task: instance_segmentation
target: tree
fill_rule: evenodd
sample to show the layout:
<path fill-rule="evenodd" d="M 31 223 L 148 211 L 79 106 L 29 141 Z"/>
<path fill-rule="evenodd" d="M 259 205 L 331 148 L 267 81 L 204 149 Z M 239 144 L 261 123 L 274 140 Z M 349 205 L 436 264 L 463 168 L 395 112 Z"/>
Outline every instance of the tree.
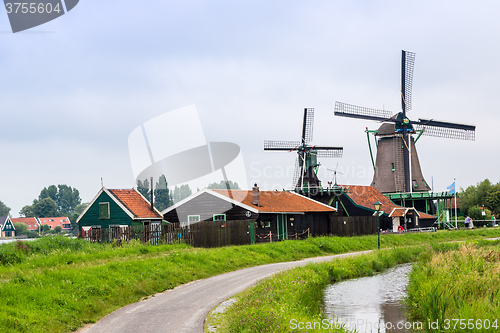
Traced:
<path fill-rule="evenodd" d="M 137 181 L 137 190 L 146 198 L 148 198 L 149 192 L 150 187 L 149 182 L 146 178 L 144 181 L 138 180 Z"/>
<path fill-rule="evenodd" d="M 56 235 L 57 234 L 60 234 L 62 230 L 62 227 L 59 225 L 57 225 L 54 230 L 55 230 Z"/>
<path fill-rule="evenodd" d="M 172 197 L 173 197 L 174 202 L 178 202 L 187 197 L 191 195 L 192 193 L 191 189 L 190 189 L 189 185 L 185 184 L 179 187 L 175 186 Z"/>
<path fill-rule="evenodd" d="M 56 202 L 57 202 L 57 194 L 58 190 L 56 186 L 54 185 L 52 185 L 48 187 L 44 187 L 41 191 L 38 198 L 39 201 L 46 198 L 50 198 Z"/>
<path fill-rule="evenodd" d="M 57 209 L 57 205 L 55 201 L 49 197 L 47 197 L 35 203 L 33 210 L 36 217 L 54 217 L 59 215 Z"/>
<path fill-rule="evenodd" d="M 13 223 L 15 229 L 16 235 L 23 235 L 27 234 L 28 230 L 28 228 L 26 224 L 22 223 L 14 222 L 16 223 Z"/>
<path fill-rule="evenodd" d="M 210 184 L 206 187 L 209 189 L 228 189 L 229 186 L 229 189 L 240 189 L 237 183 L 230 180 L 226 181 L 222 180 L 218 183 L 215 182 Z"/>
<path fill-rule="evenodd" d="M 26 205 L 20 210 L 19 214 L 23 217 L 35 217 L 34 205 Z"/>
<path fill-rule="evenodd" d="M 1 200 L 0 202 L 0 216 L 8 216 L 11 209 L 5 205 Z"/>
<path fill-rule="evenodd" d="M 489 212 L 496 214 L 500 214 L 500 182 L 494 185 L 487 179 L 486 179 L 474 185 L 469 186 L 464 190 L 459 193 L 460 203 L 460 209 L 464 215 L 468 215 L 472 217 L 472 215 L 477 215 L 477 207 L 486 207 Z"/>
<path fill-rule="evenodd" d="M 154 204 L 155 208 L 161 211 L 172 205 L 172 199 L 167 183 L 165 175 L 161 175 L 158 182 L 156 183 L 154 193 Z"/>
<path fill-rule="evenodd" d="M 89 204 L 90 203 L 82 203 L 75 207 L 74 212 L 72 215 L 68 216 L 68 217 L 70 220 L 73 232 L 74 233 L 76 234 L 78 229 L 78 225 L 76 221 L 77 221 L 78 218 L 83 212 Z"/>
<path fill-rule="evenodd" d="M 34 199 L 32 205 L 27 205 L 23 207 L 19 213 L 22 217 L 42 217 L 73 216 L 77 207 L 81 204 L 81 198 L 77 189 L 64 184 L 59 186 L 52 185 L 43 188 L 39 194 L 38 199 Z M 55 205 L 55 209 L 53 209 L 52 201 Z"/>
<path fill-rule="evenodd" d="M 79 192 L 76 188 L 74 189 L 70 186 L 64 184 L 56 186 L 52 185 L 47 188 L 42 189 L 39 196 L 38 201 L 47 198 L 51 198 L 56 204 L 58 213 L 59 211 L 59 216 L 66 216 L 70 215 L 74 213 L 74 209 L 81 203 L 81 199 L 79 195 Z"/>
<path fill-rule="evenodd" d="M 58 211 L 61 215 L 66 216 L 70 215 L 74 213 L 76 207 L 81 204 L 81 200 L 78 189 L 62 184 L 64 185 L 58 185 L 57 200 L 55 200 L 58 208 Z"/>

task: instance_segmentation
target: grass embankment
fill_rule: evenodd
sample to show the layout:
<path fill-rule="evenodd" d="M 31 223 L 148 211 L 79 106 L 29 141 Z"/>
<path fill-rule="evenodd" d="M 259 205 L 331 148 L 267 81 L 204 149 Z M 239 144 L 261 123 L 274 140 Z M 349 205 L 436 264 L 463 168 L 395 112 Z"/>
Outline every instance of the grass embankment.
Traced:
<path fill-rule="evenodd" d="M 411 319 L 425 323 L 424 327 L 425 331 L 468 332 L 498 332 L 500 328 L 500 251 L 498 240 L 495 245 L 484 246 L 468 244 L 462 246 L 457 251 L 442 253 L 436 253 L 415 265 L 410 276 L 407 302 Z"/>
<path fill-rule="evenodd" d="M 191 281 L 242 268 L 273 262 L 297 260 L 308 257 L 371 249 L 376 246 L 376 235 L 357 237 L 326 237 L 312 238 L 302 241 L 286 241 L 278 243 L 208 249 L 199 249 L 181 245 L 148 246 L 132 242 L 119 247 L 108 245 L 93 244 L 80 240 L 61 237 L 50 237 L 28 242 L 21 242 L 0 245 L 0 332 L 67 332 L 92 322 L 121 307 L 151 295 Z M 383 235 L 382 247 L 414 245 L 446 241 L 500 236 L 500 229 L 485 229 L 480 230 L 397 235 Z"/>

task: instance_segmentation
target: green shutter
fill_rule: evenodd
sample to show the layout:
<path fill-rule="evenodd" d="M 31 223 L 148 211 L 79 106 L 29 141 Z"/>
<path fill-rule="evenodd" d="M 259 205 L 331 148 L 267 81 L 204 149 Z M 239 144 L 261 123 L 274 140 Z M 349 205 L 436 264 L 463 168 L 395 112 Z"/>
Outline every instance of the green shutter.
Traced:
<path fill-rule="evenodd" d="M 100 202 L 99 205 L 99 219 L 109 219 L 110 217 L 110 213 L 109 202 Z"/>

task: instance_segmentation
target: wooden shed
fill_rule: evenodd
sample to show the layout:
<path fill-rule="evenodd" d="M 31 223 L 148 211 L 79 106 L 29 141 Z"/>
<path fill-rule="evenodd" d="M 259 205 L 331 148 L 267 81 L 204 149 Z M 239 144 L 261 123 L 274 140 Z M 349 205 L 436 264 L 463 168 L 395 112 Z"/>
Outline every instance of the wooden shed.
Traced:
<path fill-rule="evenodd" d="M 308 233 L 312 235 L 324 235 L 329 234 L 329 216 L 335 213 L 336 209 L 296 193 L 285 191 L 261 191 L 256 186 L 251 190 L 218 190 L 204 189 L 166 209 L 162 213 L 165 220 L 183 225 L 188 225 L 202 221 L 219 221 L 252 220 L 256 221 L 255 232 L 258 237 L 266 237 L 270 234 L 277 235 L 279 239 L 286 239 L 295 235 Z"/>

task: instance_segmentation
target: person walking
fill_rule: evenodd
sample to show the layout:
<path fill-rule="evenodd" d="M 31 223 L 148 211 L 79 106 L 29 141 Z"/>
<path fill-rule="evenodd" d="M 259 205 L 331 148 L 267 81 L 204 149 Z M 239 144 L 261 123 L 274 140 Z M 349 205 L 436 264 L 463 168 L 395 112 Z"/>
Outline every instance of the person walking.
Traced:
<path fill-rule="evenodd" d="M 465 219 L 464 224 L 465 224 L 465 228 L 468 229 L 470 225 L 471 220 L 469 216 L 468 215 Z"/>

